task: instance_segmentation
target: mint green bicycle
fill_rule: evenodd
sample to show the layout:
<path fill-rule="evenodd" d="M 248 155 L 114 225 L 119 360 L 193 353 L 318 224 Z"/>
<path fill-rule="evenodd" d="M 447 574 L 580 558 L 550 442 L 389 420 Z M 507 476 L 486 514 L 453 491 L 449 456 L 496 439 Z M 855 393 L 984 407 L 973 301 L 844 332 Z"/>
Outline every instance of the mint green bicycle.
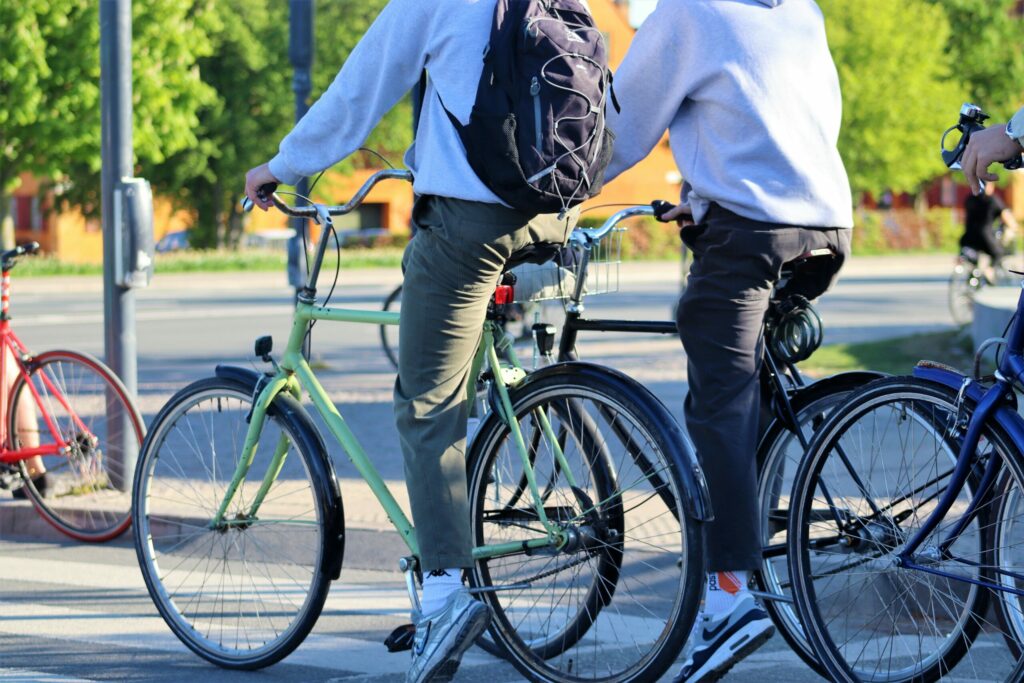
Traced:
<path fill-rule="evenodd" d="M 531 679 L 549 681 L 643 681 L 656 679 L 677 659 L 696 615 L 704 581 L 703 522 L 709 515 L 706 490 L 691 446 L 666 408 L 643 387 L 616 371 L 583 363 L 557 364 L 526 374 L 499 331 L 508 288 L 497 287 L 475 361 L 487 389 L 486 414 L 467 451 L 467 470 L 476 562 L 467 577 L 471 590 L 492 609 L 491 646 Z M 315 305 L 315 287 L 332 229 L 331 218 L 355 209 L 376 182 L 387 178 L 412 179 L 407 171 L 378 172 L 345 206 L 289 207 L 274 194 L 275 205 L 288 214 L 317 218 L 324 228 L 306 288 L 301 292 L 287 346 L 279 361 L 272 360 L 270 338 L 258 339 L 256 354 L 274 366 L 267 374 L 221 365 L 214 377 L 194 383 L 174 395 L 153 422 L 139 457 L 133 500 L 135 546 L 149 593 L 171 630 L 196 654 L 222 667 L 253 670 L 279 661 L 301 644 L 321 613 L 331 580 L 339 579 L 345 540 L 342 497 L 327 447 L 300 401 L 305 392 L 410 549 L 402 564 L 414 603 L 417 542 L 414 528 L 300 352 L 311 321 L 321 320 L 397 325 L 398 314 Z M 574 240 L 584 254 L 578 275 L 585 279 L 587 247 L 600 237 L 599 231 L 577 231 Z M 466 401 L 478 397 L 473 386 Z"/>

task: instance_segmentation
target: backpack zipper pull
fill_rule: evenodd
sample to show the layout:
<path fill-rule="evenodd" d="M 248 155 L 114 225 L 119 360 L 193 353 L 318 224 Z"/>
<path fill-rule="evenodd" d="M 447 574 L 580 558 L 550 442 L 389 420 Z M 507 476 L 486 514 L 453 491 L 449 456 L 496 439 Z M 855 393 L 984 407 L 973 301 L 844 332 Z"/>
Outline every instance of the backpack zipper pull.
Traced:
<path fill-rule="evenodd" d="M 540 89 L 540 83 L 538 77 L 534 76 L 531 81 L 530 94 L 533 99 L 534 118 L 535 128 L 535 148 L 539 154 L 543 154 L 542 117 L 541 102 L 539 97 Z"/>

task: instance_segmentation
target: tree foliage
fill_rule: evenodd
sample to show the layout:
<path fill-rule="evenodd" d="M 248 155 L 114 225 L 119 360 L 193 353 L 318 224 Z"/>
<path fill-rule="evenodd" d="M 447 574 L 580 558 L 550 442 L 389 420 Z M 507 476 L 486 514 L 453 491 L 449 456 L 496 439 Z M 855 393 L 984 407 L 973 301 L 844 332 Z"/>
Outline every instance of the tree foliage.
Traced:
<path fill-rule="evenodd" d="M 213 49 L 197 63 L 203 81 L 216 91 L 216 98 L 199 112 L 196 145 L 146 172 L 160 189 L 179 188 L 178 199 L 197 214 L 191 241 L 194 246 L 209 247 L 232 243 L 240 234 L 242 217 L 237 203 L 246 170 L 273 157 L 280 141 L 292 127 L 294 118 L 294 94 L 292 90 L 292 67 L 288 58 L 289 34 L 288 4 L 277 0 L 221 0 L 216 4 L 220 28 L 212 37 Z M 311 101 L 316 99 L 330 84 L 346 59 L 387 0 L 318 0 L 315 9 L 315 51 Z M 395 161 L 411 142 L 410 106 L 404 101 L 386 116 L 365 144 Z M 338 165 L 340 170 L 379 165 L 379 160 L 360 153 Z M 179 182 L 179 173 L 187 176 Z"/>
<path fill-rule="evenodd" d="M 160 0 L 133 3 L 133 71 L 134 143 L 139 174 L 151 180 L 155 192 L 196 213 L 195 243 L 203 247 L 230 242 L 241 224 L 236 204 L 246 170 L 270 158 L 294 121 L 294 104 L 288 48 L 288 4 L 279 0 Z M 0 195 L 13 189 L 21 172 L 28 172 L 59 185 L 62 201 L 91 213 L 98 210 L 101 160 L 99 22 L 96 0 L 20 0 L 0 3 L 0 25 L 5 26 L 5 40 L 0 42 Z M 313 99 L 325 89 L 387 0 L 318 0 L 316 7 L 316 54 L 314 64 Z M 385 119 L 366 143 L 395 162 L 411 141 L 409 102 L 402 102 Z M 342 170 L 379 164 L 375 158 L 358 154 L 341 165 Z M 0 219 L 8 203 L 0 198 Z"/>
<path fill-rule="evenodd" d="M 950 36 L 950 24 L 942 8 L 927 0 L 904 0 L 894 3 L 889 0 L 819 0 L 825 17 L 830 45 L 839 73 L 843 95 L 843 117 L 839 145 L 854 192 L 912 191 L 944 170 L 936 152 L 941 132 L 954 122 L 962 99 L 961 86 L 952 74 L 947 46 Z"/>
<path fill-rule="evenodd" d="M 89 211 L 98 209 L 101 134 L 100 111 L 99 5 L 93 0 L 23 0 L 0 3 L 0 24 L 5 27 L 5 40 L 0 41 L 0 193 L 12 190 L 22 172 L 31 172 L 45 181 L 61 181 L 62 199 Z M 194 133 L 198 109 L 214 99 L 213 89 L 201 81 L 195 60 L 210 51 L 209 33 L 214 27 L 207 0 L 190 2 L 133 3 L 133 89 L 135 153 L 141 163 L 158 163 L 179 151 L 199 143 Z"/>
<path fill-rule="evenodd" d="M 1014 11 L 1018 0 L 930 0 L 945 9 L 952 28 L 947 45 L 954 76 L 963 83 L 963 99 L 980 105 L 996 120 L 1006 121 L 1019 107 L 1024 96 L 1024 43 L 1021 39 L 1024 27 L 1020 18 Z"/>

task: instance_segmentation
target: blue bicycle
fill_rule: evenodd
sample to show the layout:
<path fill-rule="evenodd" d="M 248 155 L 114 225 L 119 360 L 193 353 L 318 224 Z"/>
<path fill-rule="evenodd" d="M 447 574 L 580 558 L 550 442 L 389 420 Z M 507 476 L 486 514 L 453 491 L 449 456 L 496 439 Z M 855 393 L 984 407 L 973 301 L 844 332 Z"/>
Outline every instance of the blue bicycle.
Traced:
<path fill-rule="evenodd" d="M 1018 412 L 1017 392 L 1024 388 L 1024 298 L 1022 294 L 992 377 L 968 376 L 940 364 L 922 361 L 910 376 L 880 379 L 853 393 L 819 428 L 797 473 L 790 503 L 788 554 L 796 606 L 808 638 L 832 681 L 925 682 L 947 677 L 957 680 L 1024 681 L 1024 420 Z M 965 104 L 958 124 L 959 144 L 942 154 L 948 166 L 955 168 L 971 134 L 980 129 L 986 116 L 979 108 Z"/>

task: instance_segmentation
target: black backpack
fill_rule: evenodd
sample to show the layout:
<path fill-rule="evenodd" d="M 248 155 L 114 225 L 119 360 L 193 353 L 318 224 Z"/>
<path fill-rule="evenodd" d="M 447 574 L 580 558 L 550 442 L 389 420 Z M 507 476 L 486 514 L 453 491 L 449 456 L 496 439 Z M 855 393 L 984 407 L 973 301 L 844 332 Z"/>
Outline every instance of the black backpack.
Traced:
<path fill-rule="evenodd" d="M 604 37 L 581 0 L 498 0 L 489 44 L 484 53 L 484 67 L 469 123 L 464 126 L 446 110 L 462 141 L 472 168 L 489 189 L 511 207 L 529 213 L 561 213 L 600 193 L 615 138 L 605 125 L 605 104 L 612 87 Z"/>

